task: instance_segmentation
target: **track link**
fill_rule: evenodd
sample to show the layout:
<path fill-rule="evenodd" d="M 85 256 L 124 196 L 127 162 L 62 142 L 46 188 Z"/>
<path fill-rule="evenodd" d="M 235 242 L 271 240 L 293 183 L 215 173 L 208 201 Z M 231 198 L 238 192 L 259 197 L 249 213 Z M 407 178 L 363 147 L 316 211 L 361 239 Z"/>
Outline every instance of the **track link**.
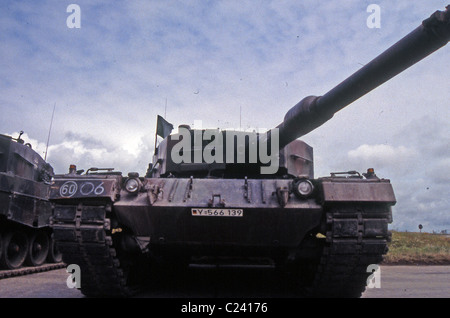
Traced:
<path fill-rule="evenodd" d="M 367 269 L 370 264 L 379 264 L 388 250 L 387 244 L 390 240 L 391 234 L 388 230 L 388 225 L 392 220 L 391 210 L 389 206 L 368 204 L 359 206 L 336 206 L 331 208 L 326 215 L 327 228 L 325 245 L 317 267 L 311 287 L 307 289 L 308 296 L 333 297 L 360 297 L 366 287 L 368 277 L 373 273 Z"/>
<path fill-rule="evenodd" d="M 127 285 L 127 271 L 123 265 L 119 260 L 116 249 L 113 245 L 112 235 L 110 229 L 110 220 L 108 216 L 111 209 L 110 204 L 95 206 L 86 206 L 81 203 L 76 206 L 56 205 L 52 225 L 54 233 L 54 237 L 63 256 L 63 261 L 67 264 L 75 264 L 79 266 L 81 271 L 81 291 L 84 295 L 92 297 L 104 296 L 111 297 L 126 297 L 132 295 L 136 290 Z"/>
<path fill-rule="evenodd" d="M 11 270 L 1 270 L 0 273 L 0 279 L 4 279 L 17 276 L 22 276 L 40 272 L 48 271 L 65 267 L 65 264 L 62 262 L 58 263 L 49 263 L 38 266 L 30 267 L 25 267 L 17 269 Z"/>

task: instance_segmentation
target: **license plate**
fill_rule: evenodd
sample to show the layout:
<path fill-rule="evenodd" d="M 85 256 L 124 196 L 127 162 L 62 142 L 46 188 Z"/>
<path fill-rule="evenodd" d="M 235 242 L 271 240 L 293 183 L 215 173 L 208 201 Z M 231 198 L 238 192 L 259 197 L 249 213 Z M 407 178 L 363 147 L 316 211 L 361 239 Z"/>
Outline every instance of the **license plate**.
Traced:
<path fill-rule="evenodd" d="M 210 209 L 204 208 L 192 208 L 191 211 L 192 216 L 207 216 L 228 217 L 242 217 L 243 215 L 243 209 L 218 209 L 214 208 Z"/>

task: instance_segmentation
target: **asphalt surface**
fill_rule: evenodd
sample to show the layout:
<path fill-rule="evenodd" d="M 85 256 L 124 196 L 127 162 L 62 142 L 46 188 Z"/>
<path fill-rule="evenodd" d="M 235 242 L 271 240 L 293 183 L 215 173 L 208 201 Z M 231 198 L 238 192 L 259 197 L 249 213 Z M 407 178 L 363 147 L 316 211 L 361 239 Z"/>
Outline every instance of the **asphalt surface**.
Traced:
<path fill-rule="evenodd" d="M 222 298 L 294 298 L 299 296 L 291 290 L 288 283 L 283 284 L 271 271 L 263 268 L 253 269 L 215 269 L 193 268 L 187 277 L 174 275 L 170 277 L 160 278 L 155 285 L 136 295 L 135 298 L 177 298 L 181 299 Z M 367 288 L 361 298 L 450 298 L 450 266 L 381 266 L 377 282 L 373 282 L 372 288 Z M 68 288 L 66 281 L 69 276 L 65 268 L 23 276 L 0 279 L 0 298 L 86 298 L 75 288 Z"/>
<path fill-rule="evenodd" d="M 380 274 L 381 281 L 379 288 L 367 288 L 361 297 L 366 298 L 450 298 L 450 266 L 382 266 Z"/>

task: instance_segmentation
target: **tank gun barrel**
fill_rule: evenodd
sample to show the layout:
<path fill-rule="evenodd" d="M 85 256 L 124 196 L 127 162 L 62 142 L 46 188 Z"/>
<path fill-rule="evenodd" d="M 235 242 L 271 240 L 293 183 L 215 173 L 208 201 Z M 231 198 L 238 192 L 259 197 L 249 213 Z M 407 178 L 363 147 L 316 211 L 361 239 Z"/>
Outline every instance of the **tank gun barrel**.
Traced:
<path fill-rule="evenodd" d="M 445 11 L 436 11 L 418 27 L 342 82 L 322 96 L 308 96 L 298 103 L 287 112 L 282 123 L 277 126 L 279 130 L 279 148 L 283 147 L 292 141 L 310 132 L 332 118 L 335 113 L 424 58 L 448 43 L 450 39 L 450 4 Z"/>

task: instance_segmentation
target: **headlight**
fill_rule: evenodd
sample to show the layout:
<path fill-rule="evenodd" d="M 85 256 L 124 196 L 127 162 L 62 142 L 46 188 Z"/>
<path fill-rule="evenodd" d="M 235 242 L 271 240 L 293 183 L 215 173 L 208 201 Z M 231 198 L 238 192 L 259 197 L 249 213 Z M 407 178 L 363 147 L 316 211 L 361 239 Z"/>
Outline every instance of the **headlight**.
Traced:
<path fill-rule="evenodd" d="M 137 193 L 140 189 L 140 182 L 139 180 L 134 178 L 131 178 L 126 181 L 125 186 L 126 191 L 127 191 L 130 193 Z"/>
<path fill-rule="evenodd" d="M 304 179 L 300 179 L 294 183 L 294 192 L 301 198 L 306 198 L 310 196 L 313 192 L 314 190 L 314 186 L 310 180 Z"/>

